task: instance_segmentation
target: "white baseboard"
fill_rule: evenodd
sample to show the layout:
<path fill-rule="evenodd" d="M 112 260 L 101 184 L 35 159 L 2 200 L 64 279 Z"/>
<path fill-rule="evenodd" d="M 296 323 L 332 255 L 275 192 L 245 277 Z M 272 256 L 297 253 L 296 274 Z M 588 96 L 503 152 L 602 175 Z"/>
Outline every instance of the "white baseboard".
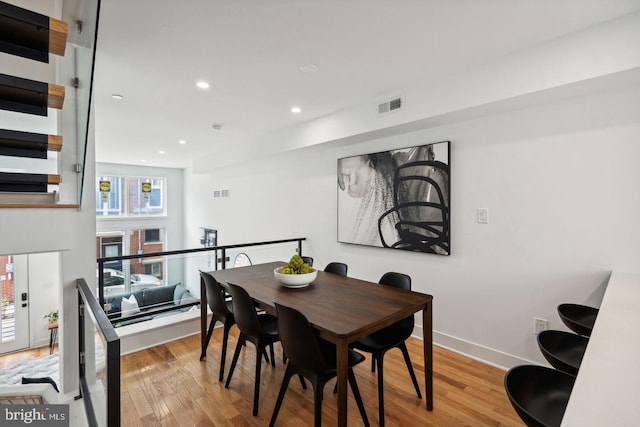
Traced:
<path fill-rule="evenodd" d="M 515 356 L 475 343 L 439 332 L 433 330 L 433 344 L 471 358 L 501 369 L 507 370 L 514 366 L 525 364 L 539 364 L 539 363 L 531 361 Z M 415 325 L 413 336 L 423 339 L 423 331 L 421 326 Z"/>

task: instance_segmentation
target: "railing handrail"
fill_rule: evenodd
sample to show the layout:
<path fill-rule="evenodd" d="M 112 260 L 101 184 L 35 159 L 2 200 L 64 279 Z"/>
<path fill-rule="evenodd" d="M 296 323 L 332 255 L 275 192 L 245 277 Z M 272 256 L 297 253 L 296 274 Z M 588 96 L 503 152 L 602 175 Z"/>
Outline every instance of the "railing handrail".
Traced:
<path fill-rule="evenodd" d="M 303 237 L 301 238 L 297 238 L 269 241 L 237 244 L 188 249 L 140 254 L 97 258 L 98 263 L 103 263 L 111 261 L 136 259 L 154 257 L 185 254 L 190 253 L 194 253 L 205 252 L 215 250 L 223 250 L 244 247 L 250 247 L 293 242 L 300 242 L 307 239 Z"/>
<path fill-rule="evenodd" d="M 208 247 L 169 251 L 118 256 L 97 258 L 99 275 L 98 276 L 98 300 L 102 306 L 106 303 L 104 292 L 104 277 L 103 273 L 105 263 L 110 261 L 127 260 L 145 258 L 153 258 L 194 253 L 214 251 L 217 259 L 218 250 L 222 252 L 221 265 L 222 270 L 226 268 L 226 251 L 230 249 L 252 247 L 285 243 L 297 242 L 298 247 L 297 252 L 302 256 L 302 241 L 306 241 L 305 237 L 294 238 L 268 241 L 216 246 Z M 157 314 L 174 309 L 196 304 L 198 303 L 189 303 L 187 304 L 174 307 L 155 310 Z M 140 312 L 129 316 L 126 319 L 131 320 L 143 317 L 149 314 Z M 109 317 L 111 322 L 116 322 L 117 318 L 113 315 Z"/>

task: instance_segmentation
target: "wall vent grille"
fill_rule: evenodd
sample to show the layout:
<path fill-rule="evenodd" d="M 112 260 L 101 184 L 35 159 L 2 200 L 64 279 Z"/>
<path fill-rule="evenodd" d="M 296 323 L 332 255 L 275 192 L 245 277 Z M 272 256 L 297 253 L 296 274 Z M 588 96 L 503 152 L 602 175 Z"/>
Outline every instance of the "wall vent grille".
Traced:
<path fill-rule="evenodd" d="M 384 102 L 378 105 L 378 114 L 383 114 L 391 112 L 402 108 L 403 104 L 402 98 L 398 97 L 389 101 Z"/>
<path fill-rule="evenodd" d="M 218 189 L 213 191 L 213 195 L 214 199 L 221 198 L 228 198 L 229 196 L 229 190 L 227 189 Z"/>

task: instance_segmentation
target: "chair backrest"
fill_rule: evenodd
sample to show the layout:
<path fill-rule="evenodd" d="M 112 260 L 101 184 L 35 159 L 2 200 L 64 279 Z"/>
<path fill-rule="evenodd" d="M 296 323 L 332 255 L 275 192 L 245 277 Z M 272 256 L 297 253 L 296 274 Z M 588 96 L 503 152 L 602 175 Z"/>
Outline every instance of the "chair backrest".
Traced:
<path fill-rule="evenodd" d="M 313 258 L 308 256 L 303 256 L 301 257 L 303 261 L 304 262 L 308 264 L 310 265 L 308 266 L 313 266 Z"/>
<path fill-rule="evenodd" d="M 200 273 L 205 285 L 206 289 L 207 302 L 214 315 L 225 315 L 229 313 L 225 302 L 224 292 L 219 282 L 209 273 L 200 271 Z"/>
<path fill-rule="evenodd" d="M 568 332 L 556 330 L 544 330 L 539 333 L 537 337 L 538 345 L 544 357 L 554 368 L 575 376 L 577 375 L 589 341 L 587 337 Z"/>
<path fill-rule="evenodd" d="M 504 381 L 506 393 L 513 407 L 527 426 L 560 426 L 575 380 L 575 377 L 560 371 L 546 367 L 530 365 L 522 365 L 511 368 L 505 376 Z"/>
<path fill-rule="evenodd" d="M 558 314 L 565 325 L 574 332 L 586 336 L 590 336 L 599 311 L 597 308 L 579 304 L 566 303 L 564 304 L 560 304 L 557 308 Z"/>
<path fill-rule="evenodd" d="M 331 262 L 325 267 L 324 271 L 332 273 L 347 277 L 347 271 L 348 267 L 347 264 L 342 263 L 338 262 Z"/>
<path fill-rule="evenodd" d="M 396 272 L 387 272 L 380 278 L 379 283 L 385 285 L 394 287 L 406 290 L 411 290 L 411 277 L 405 274 Z M 414 328 L 415 320 L 413 315 L 395 323 L 393 327 L 400 327 L 404 329 L 410 333 L 412 333 Z"/>
<path fill-rule="evenodd" d="M 277 314 L 278 326 L 279 334 L 284 353 L 296 367 L 316 373 L 321 372 L 329 368 L 323 356 L 319 342 L 314 330 L 304 315 L 295 309 L 275 303 Z"/>
<path fill-rule="evenodd" d="M 382 284 L 398 288 L 407 290 L 411 290 L 411 277 L 407 275 L 402 273 L 392 272 L 387 272 L 380 278 L 379 283 Z"/>
<path fill-rule="evenodd" d="M 234 315 L 236 323 L 241 332 L 247 335 L 254 336 L 261 336 L 264 332 L 257 315 L 253 301 L 245 289 L 234 284 L 228 283 L 229 291 L 232 296 L 232 302 Z"/>

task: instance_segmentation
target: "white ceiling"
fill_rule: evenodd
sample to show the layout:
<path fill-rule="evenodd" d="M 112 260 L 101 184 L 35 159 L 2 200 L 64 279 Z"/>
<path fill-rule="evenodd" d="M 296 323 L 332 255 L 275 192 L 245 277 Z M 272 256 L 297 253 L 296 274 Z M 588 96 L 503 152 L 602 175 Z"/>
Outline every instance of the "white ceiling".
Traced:
<path fill-rule="evenodd" d="M 152 1 L 110 0 L 102 1 L 95 77 L 96 159 L 103 162 L 186 168 L 197 158 L 235 144 L 243 144 L 260 134 L 295 125 L 365 102 L 378 101 L 380 96 L 423 79 L 432 79 L 485 63 L 513 52 L 640 9 L 640 0 L 214 0 Z M 302 73 L 298 67 L 307 64 L 318 65 L 315 73 Z M 197 80 L 207 80 L 212 86 L 204 91 L 194 87 Z M 291 114 L 290 109 L 294 104 L 302 108 L 301 114 Z M 123 94 L 124 100 L 114 100 L 111 94 Z M 215 122 L 224 125 L 220 131 L 211 128 Z M 177 144 L 180 139 L 187 140 L 187 145 Z"/>

